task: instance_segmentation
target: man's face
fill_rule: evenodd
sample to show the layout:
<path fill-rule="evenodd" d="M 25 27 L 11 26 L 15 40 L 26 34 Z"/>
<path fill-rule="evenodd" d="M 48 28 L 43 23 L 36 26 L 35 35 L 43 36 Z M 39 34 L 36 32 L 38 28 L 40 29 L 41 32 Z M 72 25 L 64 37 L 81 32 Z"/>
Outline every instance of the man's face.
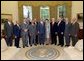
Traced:
<path fill-rule="evenodd" d="M 59 17 L 59 21 L 63 20 L 61 19 L 63 18 Z"/>
<path fill-rule="evenodd" d="M 9 21 L 10 21 L 11 23 L 12 19 L 9 15 L 8 20 Z"/>
<path fill-rule="evenodd" d="M 33 20 L 36 21 L 36 18 Z"/>
<path fill-rule="evenodd" d="M 55 20 L 55 18 L 52 18 L 52 22 L 56 21 Z"/>
<path fill-rule="evenodd" d="M 16 21 L 17 24 L 19 24 L 19 21 Z"/>
<path fill-rule="evenodd" d="M 65 21 L 68 22 L 69 21 L 68 18 L 65 18 Z"/>

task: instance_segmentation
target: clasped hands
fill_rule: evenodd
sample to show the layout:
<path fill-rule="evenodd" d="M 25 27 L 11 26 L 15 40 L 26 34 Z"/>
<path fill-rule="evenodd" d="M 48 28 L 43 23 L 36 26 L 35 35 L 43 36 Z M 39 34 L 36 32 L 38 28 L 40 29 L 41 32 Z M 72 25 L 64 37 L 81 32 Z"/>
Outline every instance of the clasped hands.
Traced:
<path fill-rule="evenodd" d="M 25 32 L 27 32 L 27 29 L 24 29 Z"/>

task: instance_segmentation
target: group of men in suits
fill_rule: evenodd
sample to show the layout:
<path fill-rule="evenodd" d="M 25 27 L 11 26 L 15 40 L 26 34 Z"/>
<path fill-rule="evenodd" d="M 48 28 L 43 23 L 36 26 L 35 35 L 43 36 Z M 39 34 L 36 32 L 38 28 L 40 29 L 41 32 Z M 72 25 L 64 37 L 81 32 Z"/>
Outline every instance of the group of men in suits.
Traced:
<path fill-rule="evenodd" d="M 56 46 L 57 42 L 57 37 L 58 35 L 59 44 L 57 44 L 63 46 L 64 44 L 64 37 L 65 25 L 65 19 L 61 17 L 59 17 L 58 21 L 55 22 L 55 18 L 52 18 L 52 22 L 50 24 L 51 32 L 51 36 L 52 44 L 55 44 Z"/>
<path fill-rule="evenodd" d="M 38 22 L 36 22 L 36 19 L 35 19 L 30 22 L 29 23 L 29 19 L 27 18 L 24 19 L 22 24 L 19 24 L 18 20 L 14 26 L 10 18 L 7 19 L 9 20 L 5 23 L 4 27 L 6 35 L 6 40 L 7 46 L 12 46 L 12 37 L 14 34 L 15 41 L 15 45 L 18 49 L 19 48 L 19 44 L 20 38 L 22 38 L 23 46 L 23 48 L 30 46 L 32 46 L 34 43 L 34 45 L 41 44 L 39 45 L 43 44 L 44 45 L 46 40 L 50 40 L 48 39 L 51 38 L 51 44 L 53 44 L 57 45 L 57 37 L 58 35 L 58 40 L 59 42 L 58 47 L 60 44 L 62 48 L 64 45 L 64 38 L 65 36 L 66 45 L 64 46 L 70 46 L 70 36 L 72 39 L 72 46 L 76 46 L 75 45 L 78 40 L 77 34 L 79 29 L 79 25 L 76 18 L 73 18 L 71 21 L 71 23 L 67 18 L 59 17 L 58 21 L 55 20 L 55 18 L 52 18 L 50 23 L 47 18 L 45 21 L 47 22 L 45 22 L 42 20 L 41 20 Z"/>
<path fill-rule="evenodd" d="M 51 35 L 51 39 L 52 43 L 50 44 L 55 44 L 56 46 L 57 42 L 57 37 L 58 35 L 58 40 L 59 42 L 58 47 L 60 44 L 62 48 L 64 45 L 64 39 L 65 41 L 66 45 L 65 46 L 69 47 L 70 45 L 71 40 L 69 39 L 72 39 L 72 46 L 76 46 L 75 45 L 78 40 L 79 24 L 80 23 L 78 23 L 76 18 L 72 18 L 71 22 L 70 20 L 69 22 L 68 18 L 59 17 L 58 21 L 56 21 L 56 23 L 54 18 L 52 18 L 52 22 L 50 24 L 50 29 L 51 33 L 50 31 Z M 64 37 L 65 37 L 66 38 L 64 38 Z"/>

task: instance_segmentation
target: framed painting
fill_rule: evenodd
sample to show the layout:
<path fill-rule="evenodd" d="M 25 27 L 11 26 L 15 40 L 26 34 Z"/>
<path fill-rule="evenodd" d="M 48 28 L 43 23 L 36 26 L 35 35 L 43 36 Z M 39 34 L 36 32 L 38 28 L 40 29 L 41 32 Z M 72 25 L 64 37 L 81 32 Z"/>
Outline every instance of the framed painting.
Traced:
<path fill-rule="evenodd" d="M 83 22 L 83 13 L 78 13 L 77 16 L 78 21 L 82 22 L 81 21 Z"/>
<path fill-rule="evenodd" d="M 77 16 L 78 21 L 81 29 L 83 29 L 83 13 L 78 13 Z"/>
<path fill-rule="evenodd" d="M 1 30 L 4 30 L 4 24 L 8 19 L 10 16 L 12 19 L 12 14 L 1 14 Z"/>
<path fill-rule="evenodd" d="M 12 14 L 1 14 L 1 23 L 3 23 L 7 21 L 9 16 L 10 17 L 12 18 Z"/>

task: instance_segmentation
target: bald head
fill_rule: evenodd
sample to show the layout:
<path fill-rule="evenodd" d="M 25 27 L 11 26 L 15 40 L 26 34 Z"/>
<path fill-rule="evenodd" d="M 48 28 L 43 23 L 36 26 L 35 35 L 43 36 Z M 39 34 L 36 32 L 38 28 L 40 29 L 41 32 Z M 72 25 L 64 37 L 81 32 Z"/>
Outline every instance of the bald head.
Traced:
<path fill-rule="evenodd" d="M 19 24 L 19 21 L 17 19 L 16 23 Z"/>

